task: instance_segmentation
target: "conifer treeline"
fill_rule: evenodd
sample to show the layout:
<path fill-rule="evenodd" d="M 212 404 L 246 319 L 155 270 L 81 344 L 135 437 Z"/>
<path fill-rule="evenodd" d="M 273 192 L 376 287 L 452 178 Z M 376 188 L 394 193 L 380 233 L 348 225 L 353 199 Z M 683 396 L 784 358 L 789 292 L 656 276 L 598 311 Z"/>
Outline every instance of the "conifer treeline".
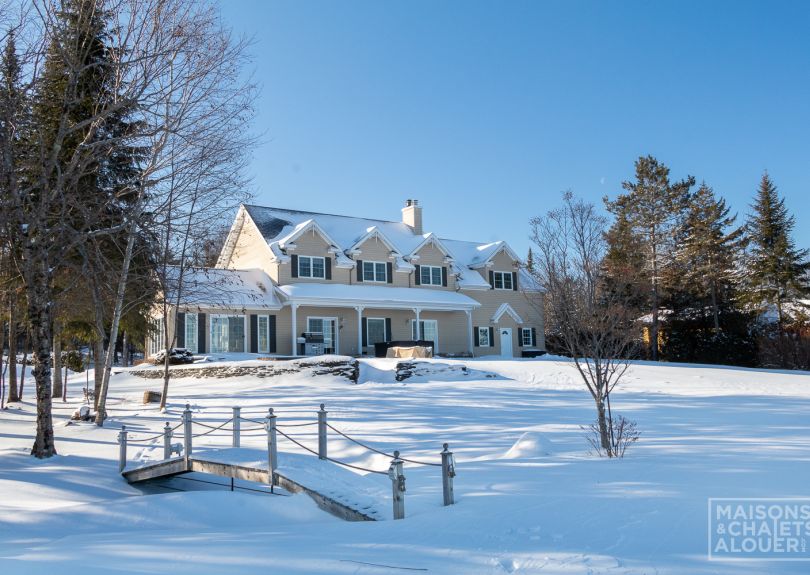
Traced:
<path fill-rule="evenodd" d="M 810 338 L 806 298 L 810 297 L 808 250 L 797 247 L 792 236 L 795 222 L 768 173 L 763 174 L 746 221 L 741 224 L 723 199 L 704 181 L 696 189 L 694 177 L 672 182 L 669 169 L 651 155 L 635 161 L 635 180 L 623 182 L 624 193 L 603 202 L 615 219 L 607 235 L 609 249 L 604 262 L 609 281 L 625 290 L 631 277 L 632 300 L 643 318 L 645 351 L 650 359 L 806 369 L 810 368 Z"/>

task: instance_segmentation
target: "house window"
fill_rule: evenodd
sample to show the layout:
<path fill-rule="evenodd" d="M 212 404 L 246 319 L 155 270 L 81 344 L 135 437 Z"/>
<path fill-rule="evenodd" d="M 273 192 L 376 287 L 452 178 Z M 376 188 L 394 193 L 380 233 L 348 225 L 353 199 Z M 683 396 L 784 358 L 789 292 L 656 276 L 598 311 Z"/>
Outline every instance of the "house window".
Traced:
<path fill-rule="evenodd" d="M 437 266 L 420 266 L 420 279 L 422 285 L 429 285 L 442 286 L 442 268 Z"/>
<path fill-rule="evenodd" d="M 387 283 L 387 267 L 385 262 L 363 261 L 363 281 L 368 282 L 378 282 Z"/>
<path fill-rule="evenodd" d="M 298 277 L 309 278 L 314 278 L 325 279 L 325 257 L 303 256 L 298 256 Z"/>
<path fill-rule="evenodd" d="M 307 332 L 315 334 L 321 334 L 323 338 L 324 353 L 329 354 L 337 353 L 337 335 L 336 331 L 337 319 L 332 317 L 307 317 Z"/>
<path fill-rule="evenodd" d="M 420 339 L 427 341 L 432 341 L 434 346 L 434 355 L 438 350 L 438 324 L 437 320 L 419 320 L 419 338 L 417 338 L 416 327 L 416 323 L 413 319 L 411 322 L 412 326 L 412 336 L 414 340 Z"/>
<path fill-rule="evenodd" d="M 198 353 L 198 315 L 195 313 L 185 313 L 185 320 L 184 332 L 185 340 L 185 347 L 194 353 Z"/>
<path fill-rule="evenodd" d="M 385 318 L 367 318 L 367 345 L 372 347 L 377 343 L 386 341 L 385 334 Z"/>
<path fill-rule="evenodd" d="M 160 350 L 164 349 L 164 320 L 161 316 L 152 320 L 152 328 L 150 337 L 149 356 L 155 355 Z"/>
<path fill-rule="evenodd" d="M 532 332 L 531 328 L 521 328 L 521 340 L 523 346 L 533 346 L 532 336 Z"/>
<path fill-rule="evenodd" d="M 511 272 L 505 272 L 496 271 L 493 273 L 494 289 L 513 290 L 513 281 Z"/>
<path fill-rule="evenodd" d="M 212 353 L 243 353 L 245 350 L 245 315 L 239 315 L 230 316 L 222 315 L 212 315 L 210 325 L 210 335 L 211 343 L 210 348 Z"/>
<path fill-rule="evenodd" d="M 258 335 L 257 333 L 258 353 L 269 353 L 269 319 L 267 315 L 259 315 L 257 318 L 257 327 Z"/>
<path fill-rule="evenodd" d="M 478 327 L 478 336 L 479 346 L 484 347 L 491 347 L 491 343 L 489 337 L 490 331 L 489 327 Z"/>

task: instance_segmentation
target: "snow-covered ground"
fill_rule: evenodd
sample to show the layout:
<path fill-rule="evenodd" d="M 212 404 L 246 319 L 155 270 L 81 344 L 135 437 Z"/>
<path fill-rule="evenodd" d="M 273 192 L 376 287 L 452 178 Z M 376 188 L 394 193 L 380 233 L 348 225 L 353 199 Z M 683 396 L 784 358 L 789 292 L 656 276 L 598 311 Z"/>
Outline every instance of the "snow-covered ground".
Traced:
<path fill-rule="evenodd" d="M 810 496 L 810 374 L 684 365 L 636 364 L 614 398 L 613 409 L 637 421 L 643 435 L 624 460 L 606 460 L 590 455 L 581 427 L 593 421 L 593 404 L 569 363 L 559 360 L 434 360 L 429 373 L 396 383 L 393 360 L 364 360 L 359 385 L 338 377 L 293 374 L 270 378 L 180 379 L 173 382 L 168 413 L 140 403 L 144 389 L 159 389 L 159 383 L 119 372 L 111 381 L 110 421 L 101 429 L 89 424 L 65 425 L 69 416 L 80 403 L 85 374 L 71 377 L 68 405 L 55 402 L 58 456 L 42 462 L 28 457 L 34 422 L 33 383 L 26 383 L 26 401 L 0 413 L 0 573 L 322 573 L 531 573 L 712 574 L 808 573 L 810 563 L 727 562 L 707 560 L 707 497 L 797 497 Z M 304 495 L 284 497 L 176 479 L 143 490 L 129 485 L 118 475 L 116 434 L 124 423 L 135 438 L 159 431 L 166 420 L 177 422 L 184 404 L 191 403 L 195 418 L 211 424 L 229 419 L 232 405 L 242 405 L 245 417 L 260 418 L 273 406 L 282 424 L 313 421 L 319 403 L 326 403 L 332 425 L 388 453 L 398 448 L 408 458 L 437 461 L 442 442 L 449 442 L 457 458 L 456 506 L 441 507 L 441 483 L 437 468 L 407 464 L 406 520 L 391 521 L 390 480 L 380 475 L 358 476 L 356 501 L 374 506 L 382 521 L 350 524 L 323 513 Z M 330 455 L 359 466 L 386 470 L 390 461 L 332 434 L 329 440 Z M 129 450 L 130 465 L 162 457 L 161 442 Z M 293 468 L 304 459 L 300 449 L 282 439 L 280 464 Z M 218 432 L 195 440 L 195 449 L 230 446 L 230 435 Z M 241 443 L 260 455 L 267 444 L 263 431 L 247 431 Z M 317 441 L 310 426 L 294 430 L 297 440 L 314 447 Z M 343 471 L 335 488 L 346 490 Z"/>

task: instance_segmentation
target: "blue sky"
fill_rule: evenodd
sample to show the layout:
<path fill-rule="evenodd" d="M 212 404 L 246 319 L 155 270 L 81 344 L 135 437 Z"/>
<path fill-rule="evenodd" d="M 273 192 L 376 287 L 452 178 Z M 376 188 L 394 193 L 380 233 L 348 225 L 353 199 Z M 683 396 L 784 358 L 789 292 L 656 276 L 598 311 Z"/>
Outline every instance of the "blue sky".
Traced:
<path fill-rule="evenodd" d="M 265 134 L 252 165 L 257 204 L 398 220 L 405 198 L 418 198 L 424 206 L 425 227 L 446 237 L 483 241 L 504 239 L 523 255 L 529 246 L 527 219 L 557 205 L 565 189 L 601 205 L 601 197 L 619 194 L 622 180 L 632 179 L 634 159 L 651 153 L 670 166 L 674 179 L 690 174 L 710 184 L 744 218 L 763 170 L 768 170 L 797 220 L 796 239 L 801 247 L 810 245 L 810 2 L 690 1 L 556 2 L 221 0 L 223 16 L 236 32 L 254 36 L 254 75 L 262 87 L 255 130 Z"/>

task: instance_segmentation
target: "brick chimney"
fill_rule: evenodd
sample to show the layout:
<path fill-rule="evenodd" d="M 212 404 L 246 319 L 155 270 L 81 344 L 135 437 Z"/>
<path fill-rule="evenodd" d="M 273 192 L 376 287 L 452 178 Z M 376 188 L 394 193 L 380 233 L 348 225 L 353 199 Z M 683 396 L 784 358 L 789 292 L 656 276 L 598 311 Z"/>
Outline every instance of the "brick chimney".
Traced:
<path fill-rule="evenodd" d="M 418 205 L 418 200 L 414 199 L 407 199 L 404 208 L 402 208 L 402 222 L 412 228 L 414 233 L 418 235 L 423 235 L 422 214 L 422 207 Z"/>

